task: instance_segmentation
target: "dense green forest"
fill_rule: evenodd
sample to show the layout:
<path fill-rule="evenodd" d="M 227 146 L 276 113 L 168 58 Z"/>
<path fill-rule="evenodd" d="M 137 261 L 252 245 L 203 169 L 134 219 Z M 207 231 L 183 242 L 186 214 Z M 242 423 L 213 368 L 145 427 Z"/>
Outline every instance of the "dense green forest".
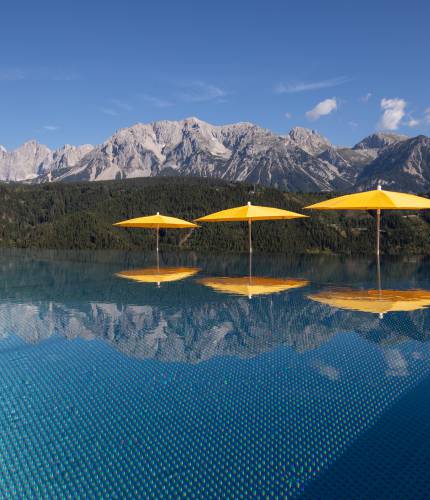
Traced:
<path fill-rule="evenodd" d="M 374 252 L 375 219 L 371 212 L 306 212 L 302 207 L 334 195 L 322 194 L 285 193 L 278 190 L 244 184 L 194 178 L 160 177 L 85 183 L 55 183 L 39 185 L 5 184 L 0 185 L 0 247 L 74 249 L 104 249 L 143 250 L 155 248 L 155 231 L 140 229 L 128 229 L 111 227 L 116 221 L 159 212 L 191 220 L 211 212 L 244 204 L 249 200 L 254 204 L 274 206 L 308 214 L 309 219 L 253 223 L 254 251 L 259 252 L 319 253 L 365 254 Z M 241 252 L 247 249 L 247 226 L 243 223 L 220 223 L 216 224 L 202 224 L 201 228 L 193 230 L 160 230 L 160 248 L 171 249 L 178 247 L 189 250 Z M 430 213 L 383 212 L 382 221 L 382 252 L 386 254 L 430 254 Z"/>

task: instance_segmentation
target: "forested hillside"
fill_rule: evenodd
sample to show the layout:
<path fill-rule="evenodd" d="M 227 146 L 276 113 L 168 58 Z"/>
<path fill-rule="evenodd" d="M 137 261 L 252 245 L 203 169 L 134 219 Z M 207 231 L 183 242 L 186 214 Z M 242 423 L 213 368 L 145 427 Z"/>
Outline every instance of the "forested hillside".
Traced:
<path fill-rule="evenodd" d="M 311 212 L 302 210 L 304 206 L 324 199 L 328 194 L 304 194 L 286 193 L 273 189 L 233 182 L 192 178 L 155 177 L 116 181 L 85 183 L 52 183 L 34 186 L 22 184 L 1 184 L 0 189 L 0 247 L 147 250 L 155 247 L 154 231 L 139 229 L 126 229 L 111 227 L 115 221 L 159 212 L 191 220 L 207 213 L 243 204 L 249 200 L 254 204 L 269 205 L 309 214 L 310 219 L 268 222 L 256 222 L 253 226 L 254 248 L 257 252 L 315 253 L 322 252 L 353 254 L 373 253 L 375 222 L 373 215 L 366 212 Z M 205 251 L 245 251 L 247 246 L 247 226 L 243 223 L 220 223 L 216 224 L 204 224 L 189 235 L 187 230 L 173 230 L 161 231 L 160 248 L 169 249 L 179 246 L 183 249 Z M 382 217 L 382 252 L 388 254 L 420 254 L 430 252 L 430 214 L 397 212 Z"/>

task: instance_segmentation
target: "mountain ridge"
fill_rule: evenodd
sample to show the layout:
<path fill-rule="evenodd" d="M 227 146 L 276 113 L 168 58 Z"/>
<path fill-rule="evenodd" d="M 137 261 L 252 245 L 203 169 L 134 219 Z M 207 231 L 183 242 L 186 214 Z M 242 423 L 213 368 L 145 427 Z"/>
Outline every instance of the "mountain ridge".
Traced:
<path fill-rule="evenodd" d="M 212 125 L 197 118 L 191 117 L 176 121 L 163 120 L 145 124 L 139 123 L 118 130 L 98 146 L 87 144 L 76 146 L 67 144 L 54 151 L 32 139 L 13 151 L 0 147 L 0 180 L 7 182 L 28 182 L 33 183 L 107 180 L 171 175 L 209 177 L 271 186 L 288 191 L 349 191 L 367 188 L 380 180 L 386 186 L 420 192 L 430 190 L 430 146 L 425 136 L 411 137 L 380 132 L 369 135 L 351 147 L 337 147 L 316 131 L 302 127 L 295 127 L 285 136 L 248 122 L 241 122 L 225 125 Z M 416 138 L 420 145 L 414 146 Z"/>

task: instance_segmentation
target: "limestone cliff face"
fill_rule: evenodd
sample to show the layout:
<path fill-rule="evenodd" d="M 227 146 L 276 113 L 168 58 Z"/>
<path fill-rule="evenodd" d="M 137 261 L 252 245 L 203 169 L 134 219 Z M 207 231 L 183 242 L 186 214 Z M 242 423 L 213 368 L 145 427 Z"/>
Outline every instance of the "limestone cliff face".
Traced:
<path fill-rule="evenodd" d="M 314 130 L 298 127 L 293 128 L 286 137 L 249 123 L 215 126 L 193 117 L 178 121 L 161 121 L 148 124 L 139 124 L 119 130 L 103 143 L 94 147 L 90 145 L 76 146 L 66 145 L 54 151 L 31 140 L 12 152 L 0 147 L 0 180 L 24 182 L 92 181 L 168 175 L 211 177 L 271 186 L 291 191 L 346 191 L 375 186 L 378 181 L 387 186 L 418 191 L 430 191 L 429 137 L 408 138 L 400 135 L 380 133 L 370 135 L 351 148 L 334 146 L 324 137 Z"/>

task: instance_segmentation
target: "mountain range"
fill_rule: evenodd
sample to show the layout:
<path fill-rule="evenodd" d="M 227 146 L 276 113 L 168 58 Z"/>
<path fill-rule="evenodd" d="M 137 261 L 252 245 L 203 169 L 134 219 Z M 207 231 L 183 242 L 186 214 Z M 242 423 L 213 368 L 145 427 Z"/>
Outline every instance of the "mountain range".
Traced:
<path fill-rule="evenodd" d="M 372 188 L 379 182 L 386 188 L 421 192 L 430 191 L 430 138 L 422 135 L 415 137 L 384 133 L 375 133 L 365 138 L 352 147 L 337 147 L 316 131 L 296 126 L 286 135 L 280 135 L 250 123 L 215 126 L 194 117 L 178 121 L 160 121 L 147 124 L 138 124 L 119 130 L 102 144 L 94 146 L 88 144 L 79 146 L 65 145 L 55 151 L 33 140 L 10 152 L 0 145 L 0 181 L 38 183 L 68 181 L 91 181 L 159 176 L 188 176 L 211 177 L 276 187 L 284 190 L 309 192 L 322 191 L 348 191 Z"/>

